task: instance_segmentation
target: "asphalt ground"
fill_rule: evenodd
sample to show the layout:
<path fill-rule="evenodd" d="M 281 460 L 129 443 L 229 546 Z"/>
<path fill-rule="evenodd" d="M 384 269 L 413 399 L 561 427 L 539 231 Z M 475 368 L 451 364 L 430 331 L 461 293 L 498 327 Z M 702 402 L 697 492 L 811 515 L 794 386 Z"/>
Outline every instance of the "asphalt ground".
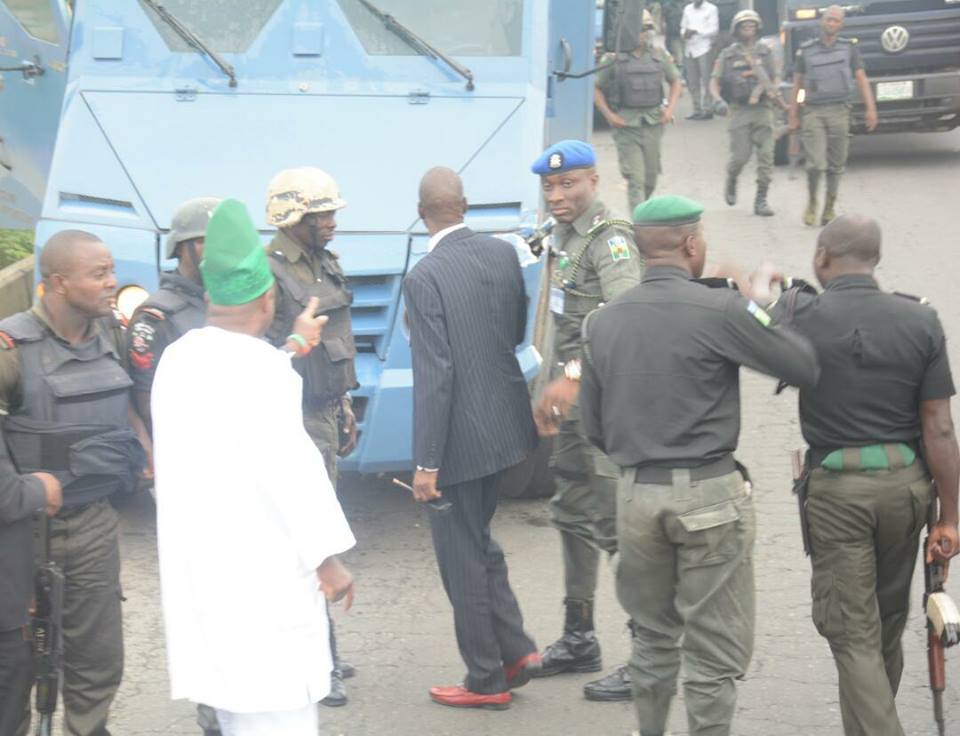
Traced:
<path fill-rule="evenodd" d="M 343 709 L 321 709 L 323 736 L 476 736 L 518 734 L 526 736 L 599 736 L 628 734 L 635 726 L 630 705 L 586 702 L 580 689 L 593 675 L 571 675 L 536 681 L 519 691 L 507 712 L 458 711 L 430 703 L 426 692 L 431 685 L 458 683 L 463 673 L 454 638 L 451 612 L 438 578 L 425 517 L 404 492 L 378 478 L 354 478 L 343 481 L 341 496 L 359 543 L 346 559 L 356 576 L 357 596 L 353 612 L 336 612 L 341 653 L 358 668 L 349 684 L 350 704 Z M 794 500 L 790 492 L 789 451 L 800 443 L 793 393 L 774 398 L 772 380 L 743 372 L 743 428 L 738 455 L 753 473 L 759 518 L 755 559 L 758 612 L 755 656 L 740 693 L 734 733 L 744 736 L 824 736 L 841 733 L 835 670 L 826 644 L 817 634 L 809 618 L 809 566 L 802 553 Z M 953 364 L 960 367 L 960 297 L 957 290 L 957 190 L 960 183 L 960 131 L 945 134 L 877 136 L 853 140 L 849 168 L 841 189 L 839 210 L 878 217 L 884 229 L 884 258 L 877 272 L 884 288 L 927 296 L 944 320 Z M 722 200 L 727 125 L 722 119 L 700 122 L 681 120 L 666 131 L 659 193 L 681 193 L 703 201 L 710 262 L 731 261 L 750 267 L 768 258 L 795 275 L 812 278 L 810 263 L 817 231 L 801 225 L 805 188 L 804 176 L 778 167 L 769 199 L 778 216 L 765 219 L 752 215 L 752 165 L 741 178 L 741 203 L 730 209 Z M 111 730 L 116 734 L 196 734 L 193 705 L 168 699 L 152 501 L 144 496 L 123 508 L 122 547 L 125 602 L 126 673 L 112 713 Z M 561 633 L 562 572 L 558 536 L 549 526 L 545 501 L 507 501 L 501 505 L 493 530 L 508 554 L 512 584 L 522 606 L 528 628 L 542 647 Z M 906 668 L 897 704 L 906 732 L 912 736 L 935 734 L 927 685 L 924 625 L 919 611 L 922 578 L 915 577 L 912 615 L 905 635 Z M 597 623 L 608 669 L 624 661 L 629 649 L 624 614 L 616 601 L 610 575 L 603 574 L 598 594 Z M 609 131 L 596 133 L 602 198 L 625 213 L 626 197 Z M 960 734 L 960 651 L 948 653 L 947 733 Z M 682 701 L 676 701 L 670 727 L 674 736 L 687 733 Z M 960 599 L 960 584 L 952 583 L 954 595 Z"/>

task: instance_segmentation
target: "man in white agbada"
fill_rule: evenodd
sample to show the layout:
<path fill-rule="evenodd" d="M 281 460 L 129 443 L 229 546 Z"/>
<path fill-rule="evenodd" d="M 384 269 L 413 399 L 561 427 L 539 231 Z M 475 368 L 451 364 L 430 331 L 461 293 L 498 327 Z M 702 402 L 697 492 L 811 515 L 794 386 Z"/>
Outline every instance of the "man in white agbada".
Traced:
<path fill-rule="evenodd" d="M 210 302 L 207 326 L 189 332 L 165 351 L 157 370 L 152 397 L 160 569 L 172 697 L 212 705 L 225 736 L 317 736 L 317 703 L 328 694 L 331 663 L 325 600 L 352 602 L 352 578 L 336 557 L 356 543 L 325 471 L 323 458 L 302 426 L 301 379 L 290 365 L 291 353 L 303 354 L 318 343 L 324 317 L 314 318 L 315 299 L 297 320 L 286 350 L 277 350 L 261 338 L 274 317 L 274 281 L 260 239 L 242 204 L 226 199 L 211 215 L 201 269 Z"/>

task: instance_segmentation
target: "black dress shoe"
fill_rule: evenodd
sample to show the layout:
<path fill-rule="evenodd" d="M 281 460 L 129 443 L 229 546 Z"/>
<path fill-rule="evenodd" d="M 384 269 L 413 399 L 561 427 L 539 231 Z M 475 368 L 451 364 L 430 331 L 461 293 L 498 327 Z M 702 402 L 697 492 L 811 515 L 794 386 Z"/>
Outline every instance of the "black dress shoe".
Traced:
<path fill-rule="evenodd" d="M 691 120 L 698 120 L 703 119 L 703 114 L 700 112 L 695 112 L 685 117 L 687 118 L 684 119 Z"/>
<path fill-rule="evenodd" d="M 612 673 L 600 679 L 587 683 L 583 689 L 584 695 L 587 700 L 610 702 L 631 700 L 633 696 L 631 684 L 631 678 L 627 665 L 622 665 Z"/>
<path fill-rule="evenodd" d="M 703 113 L 702 113 L 699 119 L 704 120 L 711 120 L 714 116 L 712 112 L 705 112 Z"/>
<path fill-rule="evenodd" d="M 341 669 L 333 669 L 330 675 L 330 691 L 327 697 L 320 701 L 322 705 L 329 707 L 340 707 L 346 705 L 348 701 L 346 689 L 343 679 L 343 675 Z"/>

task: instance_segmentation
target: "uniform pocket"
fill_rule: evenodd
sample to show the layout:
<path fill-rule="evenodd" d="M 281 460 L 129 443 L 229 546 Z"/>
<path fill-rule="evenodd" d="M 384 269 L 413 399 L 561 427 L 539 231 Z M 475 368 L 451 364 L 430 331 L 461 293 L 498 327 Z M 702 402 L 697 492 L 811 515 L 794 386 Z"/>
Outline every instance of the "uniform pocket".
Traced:
<path fill-rule="evenodd" d="M 741 514 L 735 502 L 731 500 L 691 511 L 678 515 L 677 519 L 686 533 L 687 538 L 684 546 L 691 552 L 691 557 L 697 566 L 723 563 L 733 558 L 740 550 L 741 546 L 738 533 Z"/>
<path fill-rule="evenodd" d="M 812 601 L 812 620 L 819 633 L 827 639 L 841 635 L 844 630 L 844 622 L 839 590 L 833 572 L 825 571 L 814 572 L 811 583 Z"/>

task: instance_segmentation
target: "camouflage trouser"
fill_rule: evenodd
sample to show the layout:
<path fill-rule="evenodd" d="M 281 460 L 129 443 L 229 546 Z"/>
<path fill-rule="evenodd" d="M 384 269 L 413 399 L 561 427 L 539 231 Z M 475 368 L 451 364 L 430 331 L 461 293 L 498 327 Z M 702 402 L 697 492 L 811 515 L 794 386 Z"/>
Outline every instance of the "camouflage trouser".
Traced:
<path fill-rule="evenodd" d="M 919 461 L 910 467 L 886 471 L 835 472 L 817 468 L 811 472 L 807 510 L 812 542 L 812 618 L 818 630 L 829 642 L 839 674 L 839 696 L 844 732 L 848 736 L 903 736 L 894 701 L 903 668 L 901 638 L 908 616 L 911 581 L 915 565 L 920 534 L 926 522 L 933 484 Z"/>
<path fill-rule="evenodd" d="M 614 128 L 613 135 L 617 150 L 619 167 L 622 176 L 626 179 L 628 187 L 628 199 L 631 212 L 654 191 L 660 171 L 661 151 L 661 141 L 664 125 L 644 125 Z"/>
<path fill-rule="evenodd" d="M 730 157 L 727 168 L 728 175 L 734 179 L 738 176 L 749 160 L 755 147 L 757 152 L 757 185 L 766 185 L 771 182 L 774 164 L 774 151 L 773 112 L 767 104 L 751 105 L 736 105 L 732 106 L 729 126 L 730 148 Z"/>
<path fill-rule="evenodd" d="M 592 600 L 596 590 L 600 549 L 612 555 L 616 550 L 616 479 L 620 472 L 605 455 L 588 443 L 580 432 L 579 407 L 574 405 L 570 414 L 560 426 L 551 460 L 555 481 L 555 493 L 550 502 L 551 515 L 554 525 L 561 533 L 564 558 L 565 592 L 567 599 Z"/>
<path fill-rule="evenodd" d="M 807 105 L 802 108 L 801 138 L 803 145 L 807 171 L 821 173 L 826 172 L 837 179 L 843 172 L 847 161 L 849 145 L 850 109 L 846 103 L 828 103 L 830 104 Z"/>
<path fill-rule="evenodd" d="M 339 425 L 340 413 L 340 403 L 338 402 L 323 408 L 315 409 L 304 409 L 304 425 L 308 433 L 323 456 L 325 465 L 332 484 L 336 489 L 337 477 L 337 455 L 341 442 Z"/>
<path fill-rule="evenodd" d="M 75 509 L 66 509 L 50 522 L 50 555 L 63 572 L 65 580 L 63 607 L 63 681 L 64 731 L 71 736 L 108 736 L 107 723 L 109 709 L 121 681 L 123 669 L 123 642 L 118 535 L 118 515 L 106 499 Z"/>
<path fill-rule="evenodd" d="M 715 478 L 691 482 L 688 470 L 674 470 L 672 484 L 635 483 L 635 468 L 623 471 L 618 487 L 617 520 L 619 555 L 616 577 L 617 596 L 635 624 L 630 670 L 640 734 L 664 734 L 682 657 L 685 677 L 684 690 L 690 736 L 729 736 L 736 703 L 735 680 L 743 676 L 751 659 L 754 636 L 754 591 L 752 555 L 755 533 L 755 518 L 752 500 L 740 474 L 735 472 Z"/>

